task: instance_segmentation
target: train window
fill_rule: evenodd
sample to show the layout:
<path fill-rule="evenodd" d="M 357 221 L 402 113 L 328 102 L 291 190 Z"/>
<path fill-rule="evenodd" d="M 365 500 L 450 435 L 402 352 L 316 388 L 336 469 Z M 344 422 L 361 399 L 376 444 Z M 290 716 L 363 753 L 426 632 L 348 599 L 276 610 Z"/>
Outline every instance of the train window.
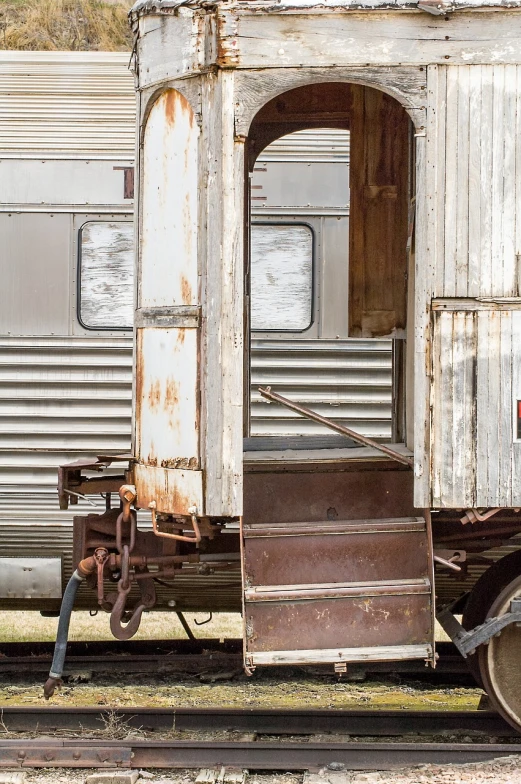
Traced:
<path fill-rule="evenodd" d="M 133 223 L 128 221 L 94 221 L 83 224 L 79 233 L 79 321 L 87 329 L 131 329 L 133 324 L 133 300 L 134 250 Z"/>
<path fill-rule="evenodd" d="M 251 330 L 256 331 L 303 331 L 311 325 L 313 314 L 312 300 L 313 288 L 313 234 L 310 226 L 299 224 L 262 224 L 258 223 L 251 226 Z"/>

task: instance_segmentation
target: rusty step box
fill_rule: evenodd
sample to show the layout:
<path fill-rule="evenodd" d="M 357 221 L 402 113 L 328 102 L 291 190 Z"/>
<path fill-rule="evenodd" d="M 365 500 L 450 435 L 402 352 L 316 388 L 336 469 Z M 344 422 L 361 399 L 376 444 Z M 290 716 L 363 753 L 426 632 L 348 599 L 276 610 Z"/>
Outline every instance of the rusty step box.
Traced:
<path fill-rule="evenodd" d="M 432 556 L 428 526 L 423 518 L 290 523 L 243 524 L 244 572 L 244 601 L 246 624 L 246 666 L 253 667 L 259 664 L 295 664 L 400 659 L 433 657 Z"/>

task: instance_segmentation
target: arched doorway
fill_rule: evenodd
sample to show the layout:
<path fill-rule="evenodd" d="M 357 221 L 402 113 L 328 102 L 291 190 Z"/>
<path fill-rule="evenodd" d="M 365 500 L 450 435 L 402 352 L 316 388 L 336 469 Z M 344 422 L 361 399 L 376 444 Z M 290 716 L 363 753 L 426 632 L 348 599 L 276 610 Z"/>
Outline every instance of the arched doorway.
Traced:
<path fill-rule="evenodd" d="M 379 462 L 379 452 L 352 444 L 329 444 L 301 437 L 299 446 L 284 433 L 278 448 L 274 441 L 259 448 L 262 457 L 245 468 L 245 507 L 242 527 L 244 597 L 247 664 L 333 662 L 344 668 L 346 662 L 367 659 L 433 657 L 431 557 L 427 521 L 414 517 L 411 471 L 390 460 Z M 249 174 L 254 174 L 263 153 L 276 140 L 288 140 L 290 134 L 328 129 L 350 134 L 350 162 L 344 173 L 349 185 L 349 231 L 337 234 L 336 256 L 344 266 L 344 288 L 336 266 L 324 262 L 325 273 L 333 276 L 318 309 L 337 308 L 347 315 L 345 340 L 357 344 L 386 341 L 393 344 L 392 391 L 393 434 L 404 450 L 403 395 L 405 377 L 408 283 L 412 266 L 412 211 L 414 182 L 411 172 L 412 125 L 406 111 L 394 98 L 369 86 L 347 83 L 328 83 L 296 88 L 274 98 L 256 114 L 246 144 Z M 330 375 L 333 401 L 336 364 L 330 347 L 337 336 L 322 343 L 319 322 L 312 351 Z M 249 189 L 249 243 L 257 216 L 251 208 L 260 191 Z M 316 409 L 316 395 L 296 382 L 287 397 L 309 392 L 309 409 Z M 302 364 L 288 362 L 285 377 L 302 380 Z M 250 244 L 245 257 L 258 263 L 259 250 Z M 266 256 L 272 254 L 268 241 L 264 240 Z M 251 266 L 247 263 L 247 275 L 252 281 Z M 258 324 L 258 306 L 253 314 Z M 281 239 L 273 234 L 273 245 Z"/>
<path fill-rule="evenodd" d="M 256 282 L 254 264 L 258 255 L 252 230 L 258 235 L 258 200 L 268 198 L 259 194 L 259 176 L 255 173 L 263 169 L 256 164 L 276 140 L 289 139 L 296 133 L 321 134 L 326 129 L 339 134 L 349 134 L 349 163 L 343 170 L 344 185 L 348 192 L 349 234 L 330 231 L 327 251 L 321 246 L 323 267 L 319 281 L 315 264 L 313 303 L 315 319 L 313 330 L 287 330 L 286 337 L 363 340 L 367 349 L 376 350 L 379 339 L 383 358 L 392 344 L 392 394 L 387 398 L 393 422 L 390 434 L 370 423 L 364 408 L 358 407 L 360 433 L 371 437 L 401 443 L 405 442 L 405 371 L 408 285 L 411 275 L 413 181 L 412 170 L 412 123 L 404 108 L 392 97 L 374 88 L 359 84 L 333 82 L 307 85 L 283 93 L 269 101 L 254 117 L 247 140 L 248 169 L 253 189 L 248 191 L 249 230 L 247 234 L 247 292 L 254 307 L 252 329 L 264 322 L 259 317 L 257 292 L 251 288 Z M 303 222 L 322 207 L 312 192 L 307 194 L 307 211 L 300 200 L 296 209 L 284 208 L 293 221 L 299 214 Z M 381 405 L 387 393 L 383 391 L 379 400 L 377 382 L 371 392 L 374 406 Z M 338 400 L 333 396 L 329 413 L 338 418 Z M 359 383 L 367 387 L 373 383 L 371 374 L 365 377 L 362 372 Z M 343 422 L 356 430 L 356 420 L 350 421 L 347 410 Z M 284 338 L 283 330 L 272 329 L 272 337 Z M 253 435 L 252 419 L 248 419 L 246 436 Z M 302 192 L 309 175 L 303 166 Z M 317 173 L 316 190 L 324 189 Z M 260 330 L 263 338 L 269 339 L 268 332 Z M 339 186 L 331 177 L 331 189 Z M 385 415 L 374 408 L 376 417 Z M 298 191 L 299 183 L 294 179 L 293 186 Z M 345 200 L 343 193 L 337 209 Z M 362 356 L 361 363 L 371 364 Z M 328 416 L 327 406 L 322 413 Z"/>

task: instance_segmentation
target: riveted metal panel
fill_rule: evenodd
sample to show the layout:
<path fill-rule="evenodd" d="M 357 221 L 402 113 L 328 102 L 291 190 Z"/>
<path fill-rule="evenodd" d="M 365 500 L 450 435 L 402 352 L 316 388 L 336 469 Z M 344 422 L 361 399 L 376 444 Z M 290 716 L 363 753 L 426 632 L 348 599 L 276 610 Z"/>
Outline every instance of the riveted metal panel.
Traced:
<path fill-rule="evenodd" d="M 0 557 L 0 599 L 61 599 L 62 593 L 61 558 Z"/>

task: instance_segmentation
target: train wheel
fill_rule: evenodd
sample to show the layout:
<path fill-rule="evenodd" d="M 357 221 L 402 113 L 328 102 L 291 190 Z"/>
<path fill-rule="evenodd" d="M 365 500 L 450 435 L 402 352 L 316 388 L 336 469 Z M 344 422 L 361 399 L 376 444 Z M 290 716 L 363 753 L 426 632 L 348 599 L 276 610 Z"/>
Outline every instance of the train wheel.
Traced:
<path fill-rule="evenodd" d="M 478 653 L 478 658 L 483 684 L 493 706 L 514 728 L 521 732 L 521 624 L 512 624 L 502 630 L 499 636 L 492 638 L 488 644 L 480 646 Z M 509 612 L 512 599 L 521 596 L 521 574 L 505 587 L 489 610 L 488 617 L 497 617 Z"/>
<path fill-rule="evenodd" d="M 471 590 L 463 615 L 462 624 L 465 629 L 470 630 L 483 623 L 488 616 L 491 608 L 498 596 L 509 583 L 521 574 L 521 549 L 505 556 L 491 565 L 481 576 Z M 484 687 L 481 675 L 478 652 L 466 658 L 468 667 L 479 686 Z"/>

